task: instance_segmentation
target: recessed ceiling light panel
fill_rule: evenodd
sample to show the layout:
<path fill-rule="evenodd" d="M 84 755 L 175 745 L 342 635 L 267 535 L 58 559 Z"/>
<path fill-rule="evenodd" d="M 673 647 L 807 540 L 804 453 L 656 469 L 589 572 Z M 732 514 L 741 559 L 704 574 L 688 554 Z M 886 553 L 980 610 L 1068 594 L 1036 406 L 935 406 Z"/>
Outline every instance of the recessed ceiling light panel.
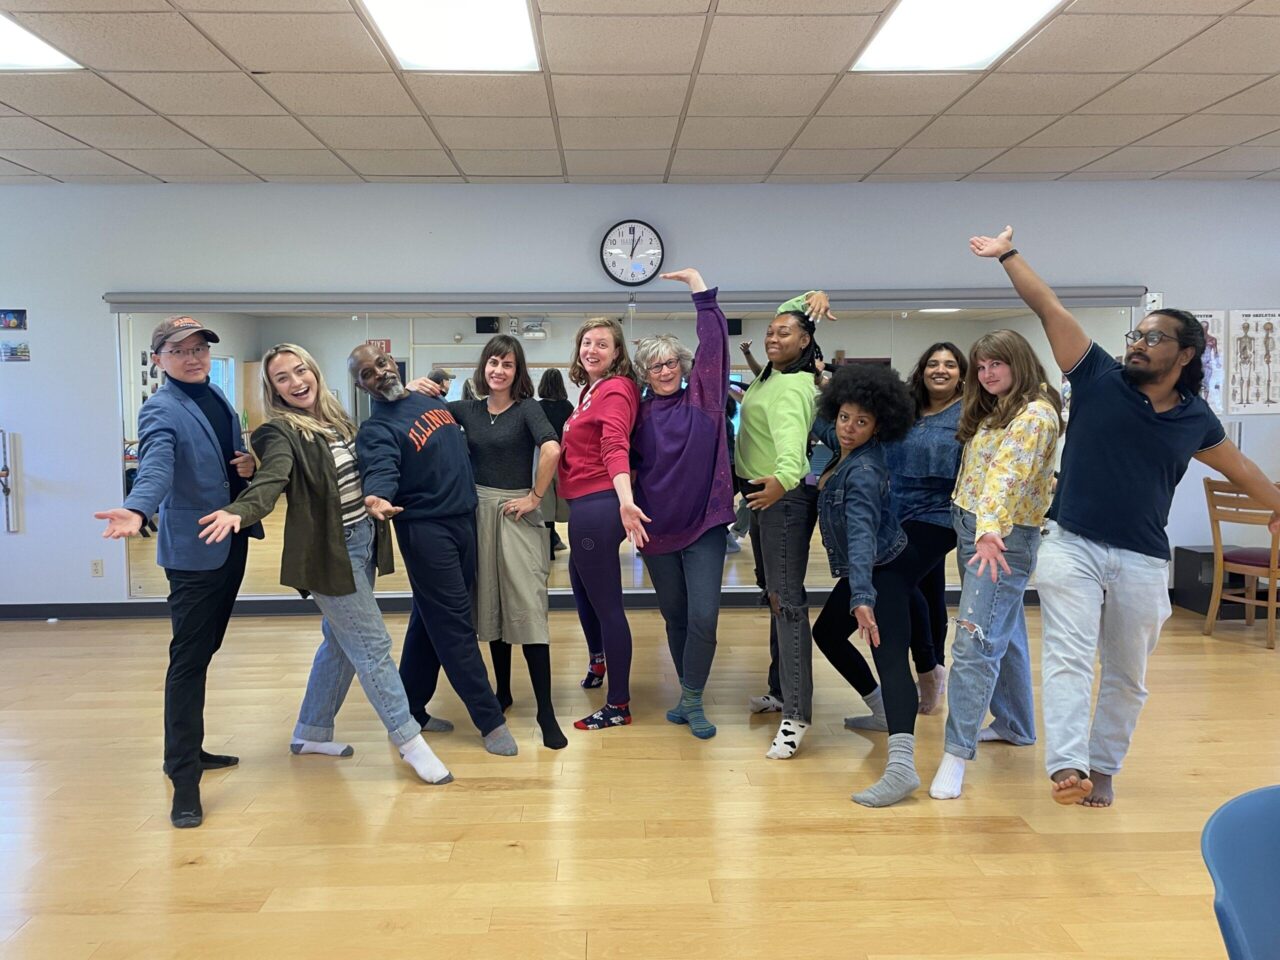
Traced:
<path fill-rule="evenodd" d="M 409 70 L 447 72 L 501 72 L 534 71 L 540 70 L 529 11 L 525 0 L 362 0 L 403 69 Z"/>
<path fill-rule="evenodd" d="M 856 71 L 965 71 L 985 69 L 1024 35 L 1058 4 L 1059 0 L 902 0 L 878 31 L 852 69 Z"/>
<path fill-rule="evenodd" d="M 19 70 L 24 71 L 81 69 L 80 65 L 71 60 L 11 20 L 0 15 L 0 70 Z"/>

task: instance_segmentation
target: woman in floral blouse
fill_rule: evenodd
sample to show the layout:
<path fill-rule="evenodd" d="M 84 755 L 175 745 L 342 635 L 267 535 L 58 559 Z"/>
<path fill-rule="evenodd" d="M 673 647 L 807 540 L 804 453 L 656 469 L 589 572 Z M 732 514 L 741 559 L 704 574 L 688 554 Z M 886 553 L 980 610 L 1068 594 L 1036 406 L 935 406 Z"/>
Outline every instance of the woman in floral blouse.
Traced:
<path fill-rule="evenodd" d="M 1061 401 L 1029 343 L 1017 332 L 1002 330 L 983 336 L 972 347 L 957 438 L 966 444 L 953 500 L 953 516 L 960 560 L 966 569 L 952 654 L 944 756 L 929 792 L 937 800 L 960 796 L 966 762 L 975 758 L 978 741 L 999 740 L 1024 746 L 1035 742 L 1034 709 L 1023 595 L 1036 561 L 1042 522 L 1050 503 L 1056 446 L 1061 427 Z M 990 707 L 997 720 L 985 730 L 980 729 Z"/>

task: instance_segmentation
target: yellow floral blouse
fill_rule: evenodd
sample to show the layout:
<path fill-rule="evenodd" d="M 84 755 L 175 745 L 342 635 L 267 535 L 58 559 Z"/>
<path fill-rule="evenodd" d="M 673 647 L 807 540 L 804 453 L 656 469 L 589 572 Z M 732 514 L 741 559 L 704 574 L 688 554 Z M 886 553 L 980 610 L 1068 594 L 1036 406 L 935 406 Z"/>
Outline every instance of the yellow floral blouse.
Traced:
<path fill-rule="evenodd" d="M 1056 446 L 1059 435 L 1058 417 L 1051 404 L 1044 400 L 1034 400 L 1007 427 L 1000 429 L 980 428 L 965 446 L 953 500 L 957 506 L 974 514 L 976 519 L 976 539 L 988 533 L 1009 536 L 1013 525 L 1040 526 L 1050 505 Z"/>

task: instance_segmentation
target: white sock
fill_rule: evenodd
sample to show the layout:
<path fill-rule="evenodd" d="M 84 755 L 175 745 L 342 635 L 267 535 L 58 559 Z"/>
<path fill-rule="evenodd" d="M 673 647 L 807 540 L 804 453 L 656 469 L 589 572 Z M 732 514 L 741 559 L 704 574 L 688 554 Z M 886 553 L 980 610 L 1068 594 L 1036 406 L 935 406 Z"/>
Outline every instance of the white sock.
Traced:
<path fill-rule="evenodd" d="M 809 728 L 810 724 L 793 718 L 784 718 L 780 725 L 779 730 L 766 754 L 767 759 L 789 759 L 796 753 L 805 734 Z"/>
<path fill-rule="evenodd" d="M 782 701 L 770 694 L 749 698 L 749 706 L 752 713 L 782 712 L 783 706 Z"/>
<path fill-rule="evenodd" d="M 976 740 L 979 742 L 988 742 L 1003 741 L 1004 739 L 990 724 L 980 730 Z"/>
<path fill-rule="evenodd" d="M 450 782 L 454 779 L 445 765 L 435 754 L 423 738 L 419 734 L 399 748 L 402 757 L 415 771 L 421 779 L 430 784 L 442 784 Z"/>
<path fill-rule="evenodd" d="M 961 795 L 966 765 L 966 760 L 948 753 L 944 753 L 941 762 L 930 787 L 929 793 L 932 798 L 940 800 L 955 799 Z"/>
<path fill-rule="evenodd" d="M 354 749 L 350 744 L 333 741 L 314 741 L 295 739 L 290 744 L 290 751 L 295 755 L 312 754 L 320 754 L 338 757 L 349 757 L 353 755 Z"/>

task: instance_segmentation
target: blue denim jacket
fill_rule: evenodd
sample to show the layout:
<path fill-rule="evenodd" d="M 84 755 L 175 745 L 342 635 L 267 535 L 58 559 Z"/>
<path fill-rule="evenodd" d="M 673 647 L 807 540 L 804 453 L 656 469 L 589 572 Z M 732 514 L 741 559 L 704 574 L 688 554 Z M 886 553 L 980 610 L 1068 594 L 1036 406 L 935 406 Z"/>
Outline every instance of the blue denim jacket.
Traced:
<path fill-rule="evenodd" d="M 872 568 L 893 561 L 905 547 L 907 539 L 891 506 L 889 477 L 882 444 L 874 438 L 847 456 L 828 478 L 819 495 L 818 509 L 820 529 L 833 577 L 848 577 L 851 597 L 850 609 L 860 605 L 874 606 L 876 595 L 872 582 Z M 813 434 L 834 450 L 839 449 L 833 424 L 819 417 L 813 425 Z"/>
<path fill-rule="evenodd" d="M 956 402 L 940 413 L 919 418 L 906 438 L 883 447 L 890 475 L 894 509 L 899 521 L 915 520 L 951 528 L 951 501 L 961 460 L 962 446 L 955 436 L 963 406 L 962 402 Z"/>

